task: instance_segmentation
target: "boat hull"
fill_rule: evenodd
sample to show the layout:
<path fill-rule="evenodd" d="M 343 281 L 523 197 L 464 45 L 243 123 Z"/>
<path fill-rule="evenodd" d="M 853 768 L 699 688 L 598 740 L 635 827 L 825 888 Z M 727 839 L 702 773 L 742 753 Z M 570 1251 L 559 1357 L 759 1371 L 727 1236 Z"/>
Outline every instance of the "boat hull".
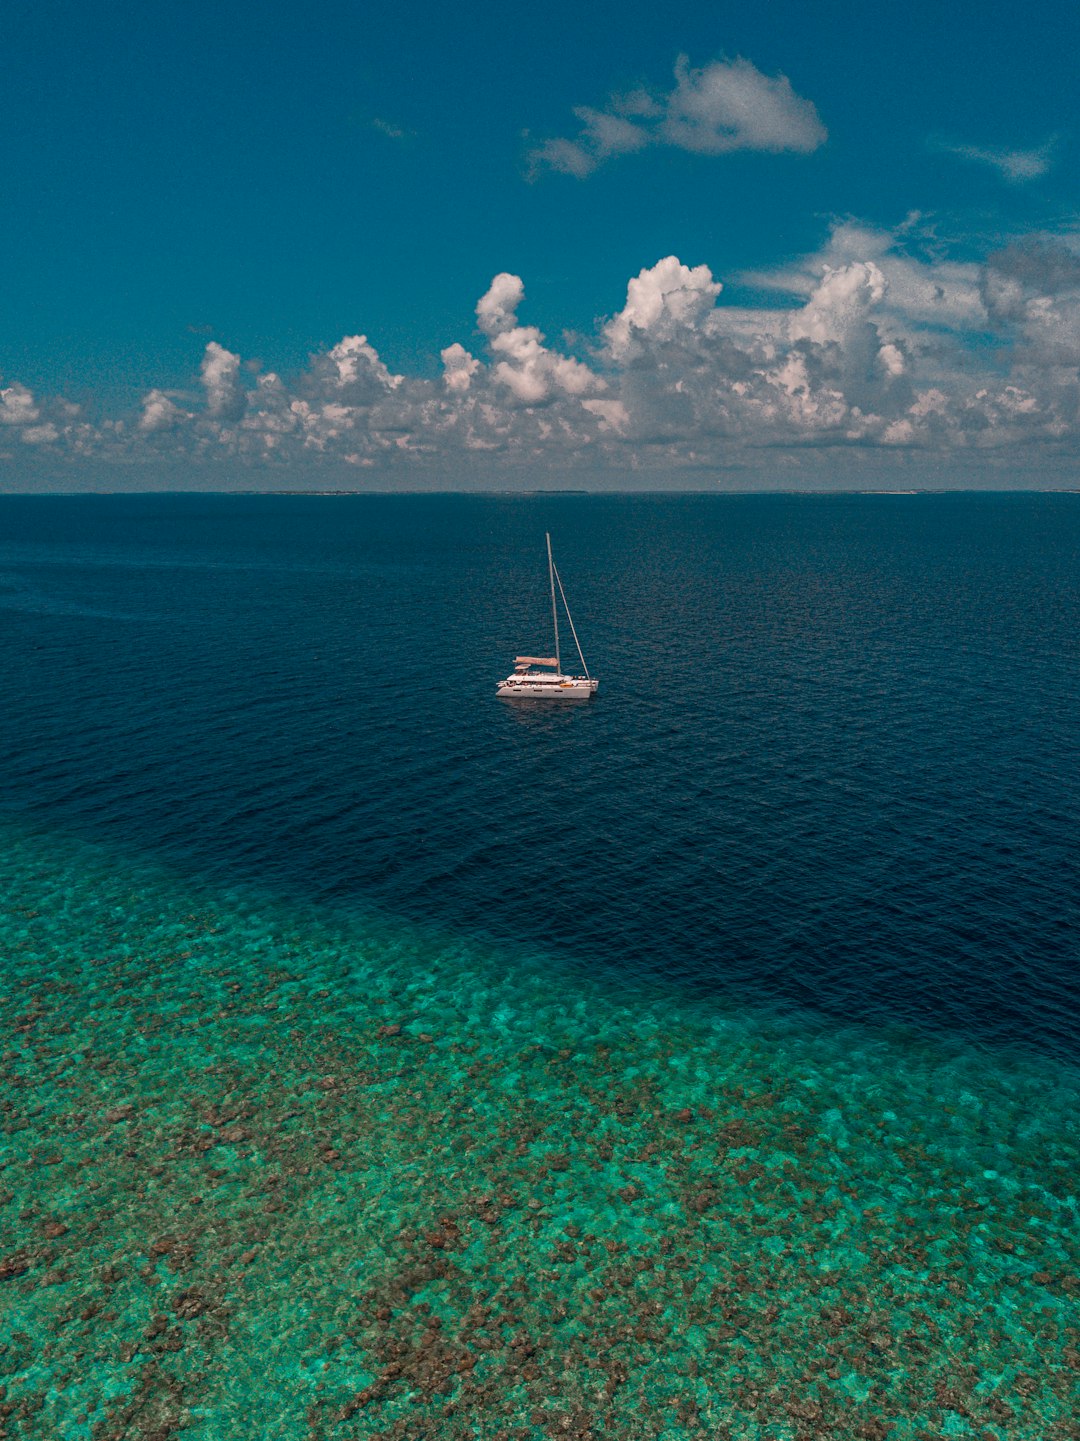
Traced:
<path fill-rule="evenodd" d="M 513 676 L 497 684 L 496 696 L 500 698 L 530 700 L 541 699 L 560 700 L 589 698 L 597 692 L 599 681 L 593 678 L 567 676 L 535 678 L 528 676 Z"/>

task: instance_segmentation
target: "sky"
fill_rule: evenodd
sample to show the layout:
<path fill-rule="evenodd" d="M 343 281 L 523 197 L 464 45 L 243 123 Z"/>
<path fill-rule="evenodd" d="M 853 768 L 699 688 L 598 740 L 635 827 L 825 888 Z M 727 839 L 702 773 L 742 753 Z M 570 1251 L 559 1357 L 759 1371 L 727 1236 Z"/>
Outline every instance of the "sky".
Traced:
<path fill-rule="evenodd" d="M 1080 95 L 1075 79 L 1080 7 L 1056 3 L 761 4 L 458 6 L 327 1 L 313 7 L 189 0 L 182 6 L 7 0 L 0 56 L 0 489 L 239 488 L 743 488 L 1080 485 Z"/>

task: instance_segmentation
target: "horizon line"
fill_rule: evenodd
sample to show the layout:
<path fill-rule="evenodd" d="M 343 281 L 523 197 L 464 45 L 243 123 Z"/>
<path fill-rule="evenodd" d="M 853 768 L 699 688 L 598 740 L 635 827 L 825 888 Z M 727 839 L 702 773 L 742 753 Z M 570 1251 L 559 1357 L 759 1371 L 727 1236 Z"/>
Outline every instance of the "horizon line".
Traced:
<path fill-rule="evenodd" d="M 313 498 L 379 498 L 394 497 L 414 499 L 443 496 L 459 496 L 480 499 L 576 497 L 606 498 L 637 496 L 710 496 L 719 498 L 734 496 L 803 496 L 809 498 L 832 496 L 852 496 L 1001 495 L 1057 494 L 1062 495 L 1080 495 L 1080 486 L 1028 486 L 1008 487 L 980 486 L 933 486 L 929 487 L 833 488 L 650 488 L 597 488 L 467 489 L 455 488 L 422 490 L 380 489 L 351 490 L 249 489 L 214 490 L 198 488 L 162 488 L 103 490 L 0 490 L 0 499 L 97 498 L 164 496 Z"/>

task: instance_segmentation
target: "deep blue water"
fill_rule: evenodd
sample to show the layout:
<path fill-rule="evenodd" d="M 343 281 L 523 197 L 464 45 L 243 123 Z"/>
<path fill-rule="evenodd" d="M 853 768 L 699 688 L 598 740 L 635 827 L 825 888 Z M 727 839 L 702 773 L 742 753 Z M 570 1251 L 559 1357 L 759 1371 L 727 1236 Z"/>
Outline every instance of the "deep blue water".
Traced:
<path fill-rule="evenodd" d="M 993 495 L 813 497 L 0 497 L 0 811 L 43 828 L 107 839 L 218 883 L 256 882 L 287 897 L 369 907 L 491 938 L 533 937 L 620 985 L 698 990 L 921 1031 L 1022 1043 L 1074 1059 L 1080 1052 L 1078 821 L 1080 817 L 1080 495 Z M 560 707 L 496 701 L 493 686 L 518 650 L 549 650 L 543 534 L 549 528 L 587 658 L 602 685 L 595 702 Z"/>

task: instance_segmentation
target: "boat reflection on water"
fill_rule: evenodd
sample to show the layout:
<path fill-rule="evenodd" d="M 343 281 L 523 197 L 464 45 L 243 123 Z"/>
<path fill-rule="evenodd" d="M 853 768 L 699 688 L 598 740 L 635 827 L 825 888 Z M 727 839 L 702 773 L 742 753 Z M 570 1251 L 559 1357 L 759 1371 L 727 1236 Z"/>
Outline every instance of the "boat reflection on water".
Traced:
<path fill-rule="evenodd" d="M 500 696 L 506 703 L 506 711 L 518 724 L 535 731 L 547 731 L 572 723 L 581 716 L 582 710 L 588 710 L 589 695 L 556 699 L 523 698 L 512 696 Z"/>

